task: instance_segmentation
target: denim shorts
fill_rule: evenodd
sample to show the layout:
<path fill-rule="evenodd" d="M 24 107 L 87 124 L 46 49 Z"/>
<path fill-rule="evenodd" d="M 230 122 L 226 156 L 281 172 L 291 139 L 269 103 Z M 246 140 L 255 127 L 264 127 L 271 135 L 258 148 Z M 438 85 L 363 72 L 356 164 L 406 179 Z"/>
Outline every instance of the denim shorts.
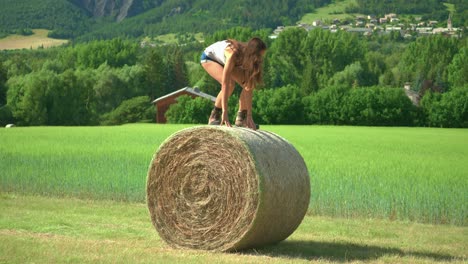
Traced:
<path fill-rule="evenodd" d="M 205 63 L 209 61 L 215 62 L 218 63 L 218 62 L 207 56 L 208 55 L 204 52 L 202 52 L 200 59 L 200 63 Z"/>

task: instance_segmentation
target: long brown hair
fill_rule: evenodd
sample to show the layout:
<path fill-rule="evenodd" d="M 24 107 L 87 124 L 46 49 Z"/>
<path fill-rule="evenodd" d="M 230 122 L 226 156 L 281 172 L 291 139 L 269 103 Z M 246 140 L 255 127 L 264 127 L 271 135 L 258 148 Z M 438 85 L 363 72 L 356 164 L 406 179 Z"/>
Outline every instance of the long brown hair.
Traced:
<path fill-rule="evenodd" d="M 260 38 L 254 37 L 246 43 L 239 42 L 232 39 L 228 39 L 229 44 L 234 51 L 235 65 L 242 70 L 244 77 L 243 75 L 244 84 L 248 89 L 255 88 L 257 84 L 262 84 L 263 66 L 263 58 L 261 52 L 267 49 L 266 45 Z"/>

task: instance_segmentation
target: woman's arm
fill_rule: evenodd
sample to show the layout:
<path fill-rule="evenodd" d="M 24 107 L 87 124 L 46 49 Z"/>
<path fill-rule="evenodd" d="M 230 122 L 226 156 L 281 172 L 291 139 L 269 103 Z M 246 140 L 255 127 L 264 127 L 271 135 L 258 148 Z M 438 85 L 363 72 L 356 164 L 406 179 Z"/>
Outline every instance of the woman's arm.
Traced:
<path fill-rule="evenodd" d="M 222 78 L 221 88 L 222 98 L 221 100 L 223 113 L 222 114 L 221 125 L 226 123 L 226 126 L 231 127 L 229 120 L 228 113 L 228 101 L 230 92 L 233 88 L 234 82 L 232 76 L 233 68 L 234 70 L 233 54 L 232 50 L 228 47 L 225 52 L 226 59 L 226 63 L 224 66 Z"/>

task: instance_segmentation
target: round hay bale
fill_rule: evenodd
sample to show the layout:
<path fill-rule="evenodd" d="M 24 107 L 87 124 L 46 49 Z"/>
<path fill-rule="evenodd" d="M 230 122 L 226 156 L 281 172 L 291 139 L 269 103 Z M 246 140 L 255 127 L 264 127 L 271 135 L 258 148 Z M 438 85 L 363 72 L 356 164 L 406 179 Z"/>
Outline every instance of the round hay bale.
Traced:
<path fill-rule="evenodd" d="M 162 239 L 173 247 L 223 251 L 230 251 L 261 246 L 285 240 L 299 226 L 308 208 L 310 197 L 310 181 L 308 171 L 303 159 L 293 146 L 280 136 L 266 131 L 257 131 L 241 128 L 230 128 L 219 126 L 201 126 L 182 130 L 174 134 L 163 142 L 154 156 L 149 169 L 147 181 L 147 202 L 152 222 Z"/>
<path fill-rule="evenodd" d="M 16 126 L 13 124 L 8 124 L 4 127 L 7 128 L 12 128 Z"/>

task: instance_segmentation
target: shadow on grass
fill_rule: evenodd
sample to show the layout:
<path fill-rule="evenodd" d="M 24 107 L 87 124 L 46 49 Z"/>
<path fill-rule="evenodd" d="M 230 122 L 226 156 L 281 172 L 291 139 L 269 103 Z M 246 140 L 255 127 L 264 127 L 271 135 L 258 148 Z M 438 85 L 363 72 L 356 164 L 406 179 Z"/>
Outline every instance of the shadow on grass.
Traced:
<path fill-rule="evenodd" d="M 275 245 L 244 251 L 243 254 L 258 255 L 263 255 L 273 257 L 282 257 L 292 259 L 317 260 L 340 261 L 363 261 L 376 260 L 385 255 L 389 256 L 410 257 L 428 259 L 431 261 L 440 261 L 459 260 L 459 258 L 449 255 L 426 252 L 415 252 L 409 251 L 407 252 L 397 248 L 388 248 L 355 244 L 351 243 L 303 241 L 284 241 Z"/>

